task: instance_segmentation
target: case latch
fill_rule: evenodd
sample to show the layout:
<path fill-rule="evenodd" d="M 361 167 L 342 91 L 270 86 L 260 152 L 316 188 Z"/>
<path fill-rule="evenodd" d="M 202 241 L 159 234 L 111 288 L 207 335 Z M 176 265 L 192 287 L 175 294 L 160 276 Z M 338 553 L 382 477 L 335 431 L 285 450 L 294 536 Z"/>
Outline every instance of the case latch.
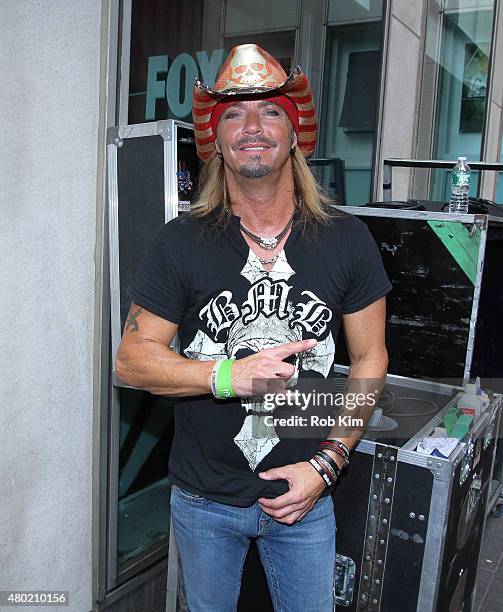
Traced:
<path fill-rule="evenodd" d="M 351 605 L 353 599 L 354 591 L 355 572 L 356 566 L 354 561 L 349 557 L 340 554 L 336 554 L 336 561 L 334 587 L 335 603 L 340 606 L 347 606 Z"/>

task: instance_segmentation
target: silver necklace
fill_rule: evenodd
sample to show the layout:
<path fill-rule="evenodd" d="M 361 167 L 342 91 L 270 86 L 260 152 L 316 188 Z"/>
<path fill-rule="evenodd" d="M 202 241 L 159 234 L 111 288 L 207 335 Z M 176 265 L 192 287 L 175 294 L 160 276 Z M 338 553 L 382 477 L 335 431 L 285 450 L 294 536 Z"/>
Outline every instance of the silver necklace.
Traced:
<path fill-rule="evenodd" d="M 257 244 L 261 247 L 266 250 L 273 250 L 278 244 L 286 234 L 290 228 L 294 217 L 295 209 L 291 216 L 286 225 L 280 233 L 275 236 L 267 237 L 262 237 L 257 235 L 253 233 L 249 230 L 240 222 L 240 229 L 248 236 Z"/>
<path fill-rule="evenodd" d="M 266 259 L 258 257 L 259 262 L 263 265 L 275 264 L 278 259 L 280 254 L 278 252 L 278 254 L 269 259 Z"/>

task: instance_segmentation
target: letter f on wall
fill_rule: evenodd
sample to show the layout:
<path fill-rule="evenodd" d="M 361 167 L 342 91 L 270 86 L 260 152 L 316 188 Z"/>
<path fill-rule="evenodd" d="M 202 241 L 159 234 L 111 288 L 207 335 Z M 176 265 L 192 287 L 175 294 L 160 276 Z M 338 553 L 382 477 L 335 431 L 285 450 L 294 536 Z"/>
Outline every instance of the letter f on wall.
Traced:
<path fill-rule="evenodd" d="M 155 120 L 155 111 L 157 99 L 165 99 L 165 80 L 158 80 L 158 73 L 168 73 L 168 65 L 169 59 L 168 55 L 161 55 L 157 56 L 152 56 L 148 58 L 147 94 L 146 98 L 145 120 Z"/>

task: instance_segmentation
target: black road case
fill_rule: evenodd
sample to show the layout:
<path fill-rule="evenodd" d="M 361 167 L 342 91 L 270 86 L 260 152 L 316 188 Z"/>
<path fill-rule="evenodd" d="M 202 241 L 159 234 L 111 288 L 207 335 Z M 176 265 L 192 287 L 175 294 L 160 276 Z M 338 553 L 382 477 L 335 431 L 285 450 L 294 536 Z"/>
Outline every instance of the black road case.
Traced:
<path fill-rule="evenodd" d="M 420 454 L 416 449 L 420 441 L 443 423 L 443 417 L 457 401 L 459 394 L 452 395 L 452 387 L 391 376 L 381 398 L 390 398 L 388 416 L 398 424 L 397 430 L 386 432 L 368 430 L 352 454 L 351 464 L 339 483 L 334 494 L 337 521 L 338 581 L 336 587 L 338 609 L 401 612 L 456 612 L 471 610 L 495 452 L 496 437 L 503 396 L 494 394 L 488 407 L 447 459 Z"/>
<path fill-rule="evenodd" d="M 387 296 L 387 313 L 386 341 L 389 358 L 388 373 L 411 378 L 462 380 L 477 376 L 488 379 L 503 379 L 503 318 L 500 312 L 503 301 L 503 284 L 501 280 L 501 263 L 503 259 L 503 218 L 486 215 L 462 215 L 425 211 L 346 206 L 340 209 L 359 217 L 366 223 L 379 248 L 385 269 L 394 288 Z M 347 356 L 342 352 L 337 355 L 339 363 L 347 364 Z M 343 344 L 342 334 L 337 344 Z"/>
<path fill-rule="evenodd" d="M 387 344 L 390 376 L 381 401 L 388 399 L 386 418 L 393 417 L 400 427 L 387 433 L 367 431 L 353 453 L 350 467 L 338 485 L 334 495 L 337 523 L 338 578 L 337 591 L 338 609 L 358 610 L 459 612 L 472 609 L 480 548 L 491 483 L 502 396 L 494 395 L 490 406 L 447 459 L 428 457 L 415 451 L 419 442 L 441 423 L 444 415 L 456 402 L 461 382 L 479 375 L 497 389 L 503 373 L 503 320 L 496 305 L 503 303 L 503 291 L 499 271 L 503 255 L 503 219 L 486 215 L 453 215 L 438 212 L 358 207 L 342 208 L 364 221 L 375 239 L 394 289 L 387 296 Z M 338 340 L 338 362 L 347 364 L 342 333 Z"/>

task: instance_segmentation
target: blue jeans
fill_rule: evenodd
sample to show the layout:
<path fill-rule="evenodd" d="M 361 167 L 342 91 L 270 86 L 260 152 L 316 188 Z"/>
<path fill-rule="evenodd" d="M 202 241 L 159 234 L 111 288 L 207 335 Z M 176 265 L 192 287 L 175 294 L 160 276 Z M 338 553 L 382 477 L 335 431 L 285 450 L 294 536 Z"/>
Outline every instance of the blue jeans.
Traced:
<path fill-rule="evenodd" d="M 251 538 L 257 538 L 256 543 L 265 572 L 275 612 L 334 612 L 335 518 L 331 495 L 321 498 L 303 519 L 291 525 L 278 522 L 262 511 L 257 502 L 249 507 L 236 507 L 209 500 L 173 485 L 171 495 L 171 510 L 175 538 L 180 558 L 188 605 L 190 612 L 235 612 L 238 603 L 243 567 Z"/>

